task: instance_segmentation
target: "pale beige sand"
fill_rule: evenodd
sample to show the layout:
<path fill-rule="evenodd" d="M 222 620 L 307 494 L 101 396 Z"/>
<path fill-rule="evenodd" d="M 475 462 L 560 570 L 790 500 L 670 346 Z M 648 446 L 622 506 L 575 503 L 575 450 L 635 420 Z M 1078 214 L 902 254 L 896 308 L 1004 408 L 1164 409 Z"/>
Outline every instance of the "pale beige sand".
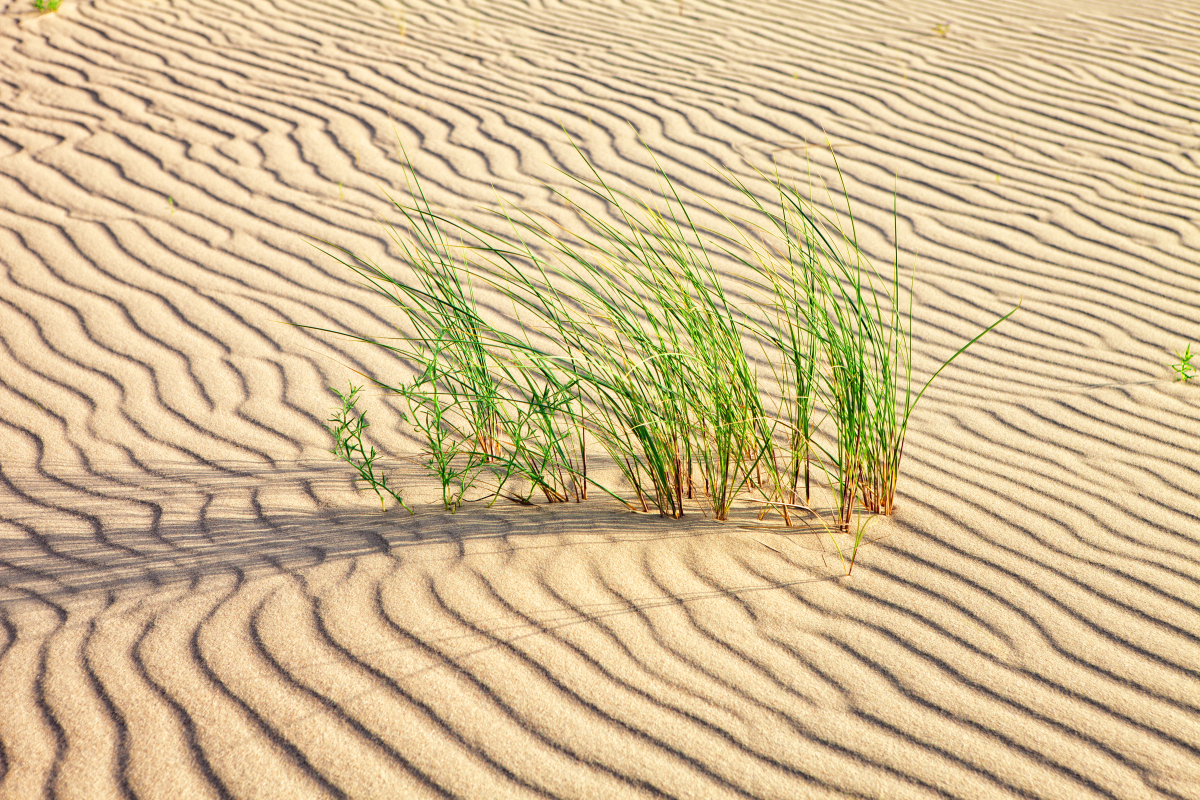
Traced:
<path fill-rule="evenodd" d="M 9 0 L 0 19 L 0 788 L 3 798 L 214 797 L 1200 797 L 1200 386 L 1170 383 L 1172 350 L 1200 341 L 1200 20 L 1195 2 L 899 2 L 516 0 L 337 2 L 181 0 L 66 0 L 59 13 L 37 19 L 24 0 Z M 541 182 L 578 167 L 562 127 L 605 173 L 653 189 L 642 137 L 674 180 L 721 205 L 734 199 L 715 167 L 749 179 L 757 166 L 834 179 L 829 153 L 800 144 L 834 140 L 866 249 L 888 264 L 896 186 L 903 265 L 916 264 L 917 366 L 920 373 L 1022 297 L 1020 313 L 943 376 L 913 420 L 897 512 L 846 579 L 815 536 L 627 514 L 612 502 L 553 508 L 469 508 L 453 518 L 426 501 L 414 518 L 354 492 L 320 425 L 352 369 L 389 377 L 399 368 L 387 357 L 280 321 L 384 333 L 396 315 L 305 240 L 321 238 L 395 264 L 375 217 L 394 218 L 380 190 L 402 187 L 393 121 L 434 203 L 478 221 L 497 195 L 530 209 L 562 214 Z M 389 460 L 413 451 L 389 399 L 365 400 Z M 430 485 L 410 468 L 396 479 L 430 502 Z"/>

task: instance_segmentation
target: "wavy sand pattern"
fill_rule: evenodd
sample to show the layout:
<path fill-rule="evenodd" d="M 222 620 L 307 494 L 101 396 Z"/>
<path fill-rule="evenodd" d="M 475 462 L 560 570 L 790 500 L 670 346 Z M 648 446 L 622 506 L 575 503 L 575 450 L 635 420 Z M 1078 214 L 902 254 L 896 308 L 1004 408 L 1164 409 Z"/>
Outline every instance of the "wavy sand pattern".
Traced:
<path fill-rule="evenodd" d="M 341 2 L 186 0 L 66 0 L 59 13 L 38 18 L 23 0 L 9 0 L 0 21 L 0 788 L 3 798 L 502 797 L 1200 797 L 1200 389 L 1170 382 L 1171 351 L 1200 338 L 1200 14 L 1192 2 L 949 3 L 519 0 Z M 579 169 L 567 135 L 606 173 L 653 191 L 646 144 L 678 185 L 722 204 L 734 198 L 715 168 L 751 179 L 753 167 L 834 180 L 825 136 L 835 143 L 865 248 L 889 262 L 895 189 L 903 265 L 916 264 L 918 370 L 1023 298 L 1022 311 L 942 376 L 913 421 L 896 516 L 846 579 L 812 536 L 631 515 L 612 505 L 383 513 L 325 453 L 330 384 L 397 369 L 385 356 L 279 322 L 380 332 L 395 316 L 307 240 L 324 239 L 386 261 L 393 253 L 375 217 L 394 218 L 381 191 L 403 186 L 394 133 L 398 130 L 434 203 L 481 222 L 496 197 L 554 215 L 555 168 Z M 376 432 L 398 426 L 394 405 L 369 397 Z M 373 440 L 392 459 L 412 450 L 401 435 Z"/>

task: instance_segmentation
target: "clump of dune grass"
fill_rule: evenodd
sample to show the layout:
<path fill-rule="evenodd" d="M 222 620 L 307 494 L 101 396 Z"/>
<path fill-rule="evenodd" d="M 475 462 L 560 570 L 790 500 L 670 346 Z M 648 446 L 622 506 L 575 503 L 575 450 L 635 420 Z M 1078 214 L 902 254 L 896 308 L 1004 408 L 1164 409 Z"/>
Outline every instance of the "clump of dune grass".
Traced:
<path fill-rule="evenodd" d="M 898 232 L 894 227 L 894 257 L 890 276 L 879 274 L 859 247 L 847 189 L 841 186 L 849 223 L 823 215 L 810 197 L 776 179 L 781 212 L 758 208 L 788 245 L 785 273 L 790 279 L 781 299 L 806 323 L 808 338 L 807 360 L 793 356 L 792 361 L 821 370 L 820 380 L 806 382 L 827 410 L 834 429 L 834 448 L 822 448 L 823 461 L 835 469 L 837 523 L 847 527 L 857 500 L 868 513 L 892 514 L 908 424 L 915 407 L 937 376 L 967 349 L 1015 312 L 1016 308 L 999 318 L 948 357 L 920 387 L 913 386 L 910 283 L 908 308 L 901 307 Z M 756 201 L 744 185 L 738 184 L 751 203 Z M 782 346 L 781 352 L 790 353 L 793 346 Z M 777 268 L 763 270 L 775 276 Z"/>
<path fill-rule="evenodd" d="M 560 195 L 583 218 L 587 232 L 571 234 L 514 208 L 500 210 L 518 245 L 484 234 L 478 239 L 489 279 L 559 345 L 554 351 L 538 351 L 538 363 L 552 365 L 558 381 L 577 386 L 588 413 L 582 424 L 605 448 L 633 488 L 640 508 L 679 518 L 684 512 L 685 499 L 699 501 L 717 520 L 725 520 L 734 501 L 749 484 L 769 445 L 771 427 L 765 413 L 755 365 L 745 352 L 743 325 L 709 256 L 704 236 L 689 216 L 668 181 L 664 181 L 668 202 L 658 209 L 612 187 L 593 170 L 589 179 L 568 175 L 579 187 L 613 208 L 620 222 L 615 226 Z"/>
<path fill-rule="evenodd" d="M 908 309 L 901 309 L 898 231 L 890 277 L 879 273 L 859 248 L 847 188 L 841 185 L 849 222 L 822 214 L 813 199 L 777 177 L 766 177 L 777 192 L 778 210 L 766 206 L 736 177 L 727 173 L 726 179 L 741 191 L 755 217 L 730 226 L 744 232 L 735 246 L 723 250 L 758 278 L 769 311 L 768 324 L 755 324 L 755 336 L 771 345 L 777 357 L 769 359 L 781 394 L 773 422 L 782 430 L 785 447 L 768 447 L 767 464 L 776 489 L 773 501 L 790 526 L 788 508 L 812 511 L 809 470 L 815 465 L 831 495 L 829 505 L 834 514 L 829 530 L 855 534 L 848 558 L 832 534 L 831 538 L 849 572 L 866 526 L 854 523 L 856 513 L 892 514 L 908 424 L 917 403 L 943 369 L 1016 310 L 1001 317 L 957 350 L 919 387 L 912 385 L 911 284 Z M 831 443 L 814 436 L 820 424 L 832 429 Z M 801 463 L 804 468 L 804 502 L 797 502 Z M 818 420 L 813 417 L 818 406 L 826 413 Z"/>
<path fill-rule="evenodd" d="M 586 434 L 578 420 L 578 392 L 533 345 L 502 331 L 482 317 L 476 304 L 468 247 L 445 236 L 459 224 L 434 214 L 418 182 L 409 185 L 413 206 L 393 202 L 407 223 L 405 233 L 388 224 L 387 228 L 417 280 L 405 283 L 376 264 L 339 247 L 325 252 L 353 271 L 370 287 L 402 311 L 406 322 L 397 337 L 370 337 L 338 331 L 327 331 L 387 349 L 415 368 L 410 380 L 394 383 L 372 377 L 376 387 L 402 397 L 407 407 L 405 418 L 423 439 L 425 465 L 441 482 L 443 505 L 453 512 L 482 479 L 491 478 L 492 496 L 527 503 L 538 493 L 548 502 L 579 501 L 587 497 L 585 449 Z"/>
<path fill-rule="evenodd" d="M 918 388 L 912 383 L 911 301 L 901 309 L 898 246 L 890 277 L 877 272 L 859 248 L 844 182 L 848 224 L 822 214 L 811 198 L 773 176 L 779 210 L 767 206 L 737 177 L 726 175 L 746 199 L 751 218 L 730 218 L 723 233 L 700 227 L 661 168 L 661 196 L 655 205 L 611 185 L 585 160 L 585 175 L 564 174 L 570 184 L 609 211 L 607 218 L 556 192 L 584 225 L 572 231 L 503 203 L 495 212 L 507 229 L 503 236 L 435 211 L 412 175 L 409 204 L 391 200 L 406 222 L 405 231 L 387 226 L 415 279 L 407 281 L 341 247 L 330 253 L 403 313 L 396 338 L 331 331 L 393 351 L 415 374 L 401 383 L 372 378 L 375 385 L 406 400 L 408 421 L 422 438 L 427 467 L 442 483 L 444 506 L 454 511 L 482 481 L 491 487 L 483 496 L 529 503 L 539 494 L 546 502 L 583 501 L 590 485 L 638 510 L 680 518 L 689 502 L 717 520 L 727 519 L 736 501 L 750 498 L 791 526 L 802 517 L 827 529 L 849 573 L 865 530 L 855 515 L 892 513 L 908 422 L 917 403 L 943 368 L 1016 310 L 1003 316 L 953 354 Z M 595 481 L 586 468 L 589 440 L 604 448 L 632 490 L 632 498 Z M 486 317 L 475 302 L 475 285 L 490 285 L 511 307 L 517 328 Z M 713 257 L 733 258 L 751 278 L 733 287 L 717 268 Z M 813 502 L 814 482 L 829 491 L 828 518 Z M 343 447 L 340 457 L 372 475 L 371 462 Z M 835 534 L 854 532 L 853 546 L 844 553 Z"/>

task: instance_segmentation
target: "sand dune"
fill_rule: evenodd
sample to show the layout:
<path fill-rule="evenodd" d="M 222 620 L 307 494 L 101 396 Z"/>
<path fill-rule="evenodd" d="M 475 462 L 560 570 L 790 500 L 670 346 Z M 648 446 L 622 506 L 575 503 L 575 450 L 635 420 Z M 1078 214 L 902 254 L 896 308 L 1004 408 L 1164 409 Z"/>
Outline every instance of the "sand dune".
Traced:
<path fill-rule="evenodd" d="M 880 797 L 1200 798 L 1200 388 L 1171 381 L 1172 352 L 1200 339 L 1200 17 L 1191 2 L 903 3 L 698 0 L 383 0 L 379 3 L 189 0 L 66 0 L 58 13 L 39 17 L 25 0 L 8 0 L 0 30 L 0 797 Z M 434 205 L 486 226 L 497 199 L 571 223 L 548 189 L 582 167 L 571 141 L 605 174 L 653 194 L 653 156 L 681 188 L 729 209 L 737 202 L 720 169 L 762 188 L 756 168 L 836 187 L 832 141 L 865 250 L 890 264 L 894 205 L 903 268 L 914 265 L 916 367 L 920 376 L 1020 299 L 1021 311 L 941 376 L 913 419 L 895 518 L 879 524 L 848 578 L 813 533 L 743 525 L 631 515 L 614 503 L 440 512 L 390 398 L 368 396 L 373 440 L 419 507 L 414 517 L 355 491 L 320 425 L 352 370 L 388 377 L 399 367 L 384 354 L 281 322 L 381 334 L 397 317 L 312 242 L 325 240 L 401 268 L 378 219 L 396 219 L 384 194 L 404 189 L 397 134 Z"/>

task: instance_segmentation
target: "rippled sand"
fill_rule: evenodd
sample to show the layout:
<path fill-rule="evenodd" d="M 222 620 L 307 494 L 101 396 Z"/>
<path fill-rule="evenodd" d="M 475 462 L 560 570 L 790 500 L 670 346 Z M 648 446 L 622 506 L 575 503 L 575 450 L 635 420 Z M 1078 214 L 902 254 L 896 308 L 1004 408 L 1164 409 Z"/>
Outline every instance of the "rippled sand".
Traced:
<path fill-rule="evenodd" d="M 215 797 L 878 797 L 1200 798 L 1200 385 L 1172 383 L 1172 352 L 1200 341 L 1200 14 L 1191 2 L 942 3 L 535 0 L 352 3 L 72 0 L 45 18 L 10 0 L 0 20 L 0 797 Z M 384 195 L 404 188 L 397 134 L 435 206 L 486 225 L 498 199 L 572 223 L 546 186 L 583 167 L 567 137 L 605 174 L 647 194 L 658 189 L 647 147 L 679 187 L 728 210 L 736 200 L 719 169 L 762 187 L 755 168 L 840 189 L 826 140 L 834 143 L 862 245 L 883 265 L 892 258 L 894 200 L 903 270 L 915 265 L 916 369 L 920 376 L 1020 299 L 1022 310 L 940 377 L 913 419 L 895 519 L 878 524 L 849 579 L 815 534 L 633 515 L 610 503 L 439 512 L 390 398 L 367 396 L 374 440 L 420 507 L 413 518 L 352 489 L 349 471 L 330 460 L 321 424 L 352 370 L 389 378 L 400 368 L 382 353 L 281 322 L 386 334 L 397 315 L 311 242 L 324 239 L 402 269 L 378 219 L 397 220 Z"/>

